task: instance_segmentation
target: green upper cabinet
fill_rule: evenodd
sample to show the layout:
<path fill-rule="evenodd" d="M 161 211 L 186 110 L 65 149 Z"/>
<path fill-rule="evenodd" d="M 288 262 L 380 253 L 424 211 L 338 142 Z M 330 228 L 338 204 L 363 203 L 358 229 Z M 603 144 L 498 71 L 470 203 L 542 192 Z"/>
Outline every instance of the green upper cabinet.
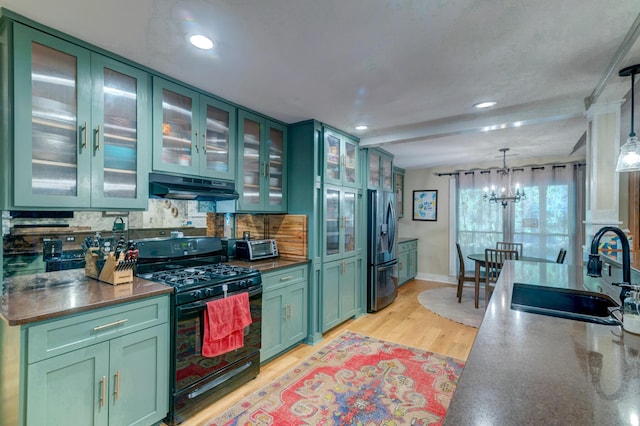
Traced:
<path fill-rule="evenodd" d="M 374 148 L 368 148 L 368 171 L 367 186 L 371 189 L 381 189 L 387 191 L 393 190 L 393 169 L 392 164 L 393 156 L 385 151 Z"/>
<path fill-rule="evenodd" d="M 342 134 L 325 128 L 324 135 L 324 182 L 334 184 L 356 187 L 360 187 L 360 173 L 358 167 L 358 142 L 349 138 Z"/>
<path fill-rule="evenodd" d="M 237 184 L 240 197 L 237 202 L 237 211 L 268 212 L 286 212 L 287 208 L 287 171 L 286 167 L 287 137 L 287 128 L 270 120 L 243 110 L 238 110 L 238 117 L 239 135 L 238 140 L 238 169 Z"/>
<path fill-rule="evenodd" d="M 153 170 L 160 171 L 231 180 L 234 179 L 236 127 L 236 107 L 158 77 L 153 78 L 153 138 L 154 142 L 153 155 Z"/>
<path fill-rule="evenodd" d="M 17 208 L 35 207 L 64 208 L 146 208 L 148 196 L 146 181 L 149 168 L 150 118 L 149 75 L 143 71 L 48 34 L 13 22 L 13 48 L 14 164 L 13 201 L 8 203 Z"/>

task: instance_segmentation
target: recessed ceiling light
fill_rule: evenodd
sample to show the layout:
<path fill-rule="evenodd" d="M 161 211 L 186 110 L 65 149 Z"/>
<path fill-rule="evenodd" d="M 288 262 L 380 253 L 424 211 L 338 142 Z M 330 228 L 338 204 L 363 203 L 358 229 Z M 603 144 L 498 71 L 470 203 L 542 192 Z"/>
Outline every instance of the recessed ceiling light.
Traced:
<path fill-rule="evenodd" d="M 498 103 L 495 101 L 483 101 L 485 102 L 480 102 L 473 105 L 474 108 L 482 109 L 491 107 L 496 105 Z"/>
<path fill-rule="evenodd" d="M 355 129 L 358 130 L 367 130 L 368 128 L 368 126 L 366 125 L 359 125 L 355 126 Z"/>
<path fill-rule="evenodd" d="M 213 46 L 213 41 L 207 37 L 203 35 L 192 35 L 189 39 L 190 43 L 194 46 L 200 49 L 204 50 L 208 50 L 212 48 Z"/>

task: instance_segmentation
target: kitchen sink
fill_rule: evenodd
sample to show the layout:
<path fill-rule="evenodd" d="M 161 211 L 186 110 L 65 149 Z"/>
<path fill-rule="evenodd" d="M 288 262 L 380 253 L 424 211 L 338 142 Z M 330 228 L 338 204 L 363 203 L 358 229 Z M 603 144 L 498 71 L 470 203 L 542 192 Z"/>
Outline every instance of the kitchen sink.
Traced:
<path fill-rule="evenodd" d="M 527 312 L 600 324 L 611 325 L 621 325 L 620 321 L 610 312 L 619 308 L 618 304 L 611 298 L 606 295 L 592 292 L 519 283 L 514 283 L 511 304 L 511 309 Z"/>

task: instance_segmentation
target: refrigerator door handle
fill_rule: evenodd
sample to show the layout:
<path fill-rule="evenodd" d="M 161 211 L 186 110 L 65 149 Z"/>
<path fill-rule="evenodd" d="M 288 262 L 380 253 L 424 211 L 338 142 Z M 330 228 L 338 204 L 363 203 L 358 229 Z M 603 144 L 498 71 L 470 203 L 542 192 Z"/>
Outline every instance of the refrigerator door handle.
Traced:
<path fill-rule="evenodd" d="M 396 230 L 395 213 L 393 204 L 390 200 L 387 206 L 387 213 L 386 218 L 388 230 L 388 243 L 387 252 L 391 252 L 394 246 L 395 242 L 395 232 Z"/>

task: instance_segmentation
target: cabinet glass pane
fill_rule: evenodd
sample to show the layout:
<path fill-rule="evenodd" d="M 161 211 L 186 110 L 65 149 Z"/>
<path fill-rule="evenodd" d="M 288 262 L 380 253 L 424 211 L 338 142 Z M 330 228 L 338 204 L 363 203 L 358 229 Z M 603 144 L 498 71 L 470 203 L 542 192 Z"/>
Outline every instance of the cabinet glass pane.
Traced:
<path fill-rule="evenodd" d="M 191 167 L 192 162 L 193 101 L 190 97 L 179 94 L 163 88 L 163 95 L 162 112 L 163 116 L 162 131 L 162 163 L 169 164 Z"/>
<path fill-rule="evenodd" d="M 340 220 L 341 216 L 340 209 L 340 191 L 336 190 L 327 190 L 326 193 L 326 201 L 325 199 L 326 207 L 326 255 L 338 254 L 340 249 L 339 243 L 340 227 Z"/>
<path fill-rule="evenodd" d="M 327 135 L 325 145 L 327 158 L 326 163 L 326 168 L 327 178 L 335 180 L 340 180 L 341 176 L 340 163 L 340 158 L 341 154 L 340 149 L 340 140 L 330 135 Z"/>
<path fill-rule="evenodd" d="M 260 178 L 261 174 L 260 155 L 260 123 L 249 119 L 245 117 L 244 122 L 243 157 L 244 180 L 242 197 L 245 204 L 260 204 Z"/>
<path fill-rule="evenodd" d="M 219 172 L 227 172 L 229 168 L 229 113 L 213 106 L 207 104 L 206 129 L 206 143 L 205 147 L 206 157 L 206 163 L 207 169 Z"/>
<path fill-rule="evenodd" d="M 344 231 L 344 245 L 343 252 L 346 253 L 351 252 L 355 250 L 355 242 L 356 238 L 355 234 L 356 200 L 356 195 L 352 192 L 344 192 L 344 217 L 343 221 Z"/>
<path fill-rule="evenodd" d="M 357 183 L 357 149 L 355 144 L 347 143 L 345 145 L 345 183 Z"/>
<path fill-rule="evenodd" d="M 137 83 L 136 79 L 105 67 L 103 92 L 104 114 L 103 120 L 104 124 L 104 197 L 136 198 L 137 192 L 136 182 L 137 168 Z"/>
<path fill-rule="evenodd" d="M 78 154 L 76 142 L 78 138 L 77 129 L 77 61 L 75 57 L 37 43 L 32 43 L 32 71 L 31 75 L 32 87 L 32 193 L 39 195 L 52 195 L 73 196 L 77 195 L 77 168 Z"/>
<path fill-rule="evenodd" d="M 373 152 L 369 152 L 369 181 L 368 185 L 371 187 L 378 187 L 380 183 L 380 157 Z"/>
<path fill-rule="evenodd" d="M 283 142 L 284 136 L 282 130 L 271 128 L 269 133 L 269 158 L 268 162 L 269 176 L 269 206 L 279 206 L 282 204 L 283 188 L 283 150 L 284 146 Z"/>
<path fill-rule="evenodd" d="M 392 160 L 382 157 L 382 173 L 383 181 L 382 185 L 383 189 L 388 190 L 392 190 L 393 173 L 392 172 Z"/>
<path fill-rule="evenodd" d="M 396 174 L 395 178 L 396 184 L 395 192 L 396 196 L 396 201 L 397 211 L 398 217 L 404 217 L 403 197 L 404 175 L 400 174 Z"/>

